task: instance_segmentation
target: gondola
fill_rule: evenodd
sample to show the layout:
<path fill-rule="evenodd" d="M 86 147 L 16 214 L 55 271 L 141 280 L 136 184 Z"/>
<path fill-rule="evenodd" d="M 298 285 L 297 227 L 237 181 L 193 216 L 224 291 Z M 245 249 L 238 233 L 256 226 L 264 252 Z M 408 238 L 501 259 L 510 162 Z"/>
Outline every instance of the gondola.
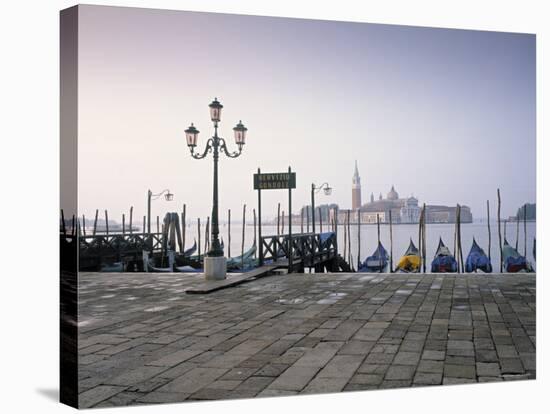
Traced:
<path fill-rule="evenodd" d="M 466 264 L 465 269 L 467 273 L 476 272 L 480 270 L 486 273 L 492 273 L 492 266 L 491 262 L 489 258 L 485 253 L 483 249 L 479 246 L 474 237 L 473 241 L 472 246 L 466 260 Z"/>
<path fill-rule="evenodd" d="M 166 256 L 162 259 L 164 259 L 162 264 L 157 262 L 154 257 L 149 257 L 149 252 L 143 250 L 143 261 L 146 268 L 148 272 L 161 273 L 169 273 L 174 272 L 175 256 L 174 251 L 168 251 Z"/>
<path fill-rule="evenodd" d="M 199 273 L 204 272 L 203 264 L 204 254 L 198 255 L 192 255 L 196 250 L 197 245 L 195 240 L 194 245 L 189 249 L 186 250 L 183 255 L 176 255 L 173 267 L 173 271 L 177 272 L 190 273 Z M 219 246 L 224 250 L 224 244 L 223 238 Z"/>
<path fill-rule="evenodd" d="M 192 261 L 196 262 L 200 262 L 202 263 L 205 253 L 201 253 L 203 254 L 188 256 L 188 258 Z M 222 238 L 220 245 L 220 246 L 223 251 L 224 247 L 224 242 Z"/>
<path fill-rule="evenodd" d="M 245 269 L 253 259 L 252 257 L 256 252 L 256 244 L 253 244 L 244 254 L 236 257 L 230 258 L 227 261 L 227 270 L 240 268 L 244 265 Z"/>
<path fill-rule="evenodd" d="M 448 247 L 447 248 L 440 237 L 438 247 L 436 251 L 435 256 L 431 264 L 431 273 L 453 273 L 457 272 L 457 263 L 455 257 L 451 253 Z"/>
<path fill-rule="evenodd" d="M 397 265 L 395 270 L 408 273 L 414 273 L 419 272 L 420 268 L 421 260 L 420 255 L 418 250 L 411 239 L 409 246 L 403 257 L 399 261 Z"/>
<path fill-rule="evenodd" d="M 336 239 L 336 233 L 334 232 L 324 232 L 319 234 L 319 249 L 323 249 L 335 243 Z"/>
<path fill-rule="evenodd" d="M 379 241 L 377 248 L 374 253 L 370 256 L 366 258 L 364 262 L 359 264 L 358 268 L 358 272 L 383 272 L 387 271 L 389 257 L 386 250 Z"/>
<path fill-rule="evenodd" d="M 502 257 L 504 270 L 509 273 L 515 273 L 523 271 L 526 272 L 530 272 L 533 270 L 530 264 L 524 256 L 520 255 L 518 251 L 509 244 L 505 238 L 504 243 L 502 250 Z"/>
<path fill-rule="evenodd" d="M 182 255 L 185 257 L 190 257 L 197 249 L 197 245 L 196 238 L 193 245 L 193 246 L 188 249 L 184 251 Z"/>

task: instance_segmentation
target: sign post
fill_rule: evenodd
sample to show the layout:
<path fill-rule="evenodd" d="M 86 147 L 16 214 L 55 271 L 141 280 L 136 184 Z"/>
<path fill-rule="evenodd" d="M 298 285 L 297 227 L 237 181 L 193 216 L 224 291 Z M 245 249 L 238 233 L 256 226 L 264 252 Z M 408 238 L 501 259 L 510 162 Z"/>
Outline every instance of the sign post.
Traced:
<path fill-rule="evenodd" d="M 289 233 L 287 243 L 287 253 L 289 261 L 289 273 L 292 272 L 292 244 L 291 240 L 292 236 L 292 189 L 296 189 L 296 173 L 291 171 L 291 167 L 289 165 L 288 172 L 282 173 L 262 173 L 259 167 L 258 172 L 253 176 L 254 182 L 254 189 L 258 191 L 258 229 L 259 253 L 259 265 L 262 266 L 264 262 L 261 230 L 262 226 L 261 215 L 261 190 L 284 189 L 288 189 L 289 207 Z"/>

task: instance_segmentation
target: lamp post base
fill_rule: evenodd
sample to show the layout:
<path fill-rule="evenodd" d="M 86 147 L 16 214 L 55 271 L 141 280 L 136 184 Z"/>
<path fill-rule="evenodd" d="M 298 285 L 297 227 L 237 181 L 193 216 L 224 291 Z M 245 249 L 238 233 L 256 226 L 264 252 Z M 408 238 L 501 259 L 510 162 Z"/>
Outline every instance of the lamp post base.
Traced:
<path fill-rule="evenodd" d="M 206 280 L 221 280 L 226 279 L 227 267 L 227 259 L 222 256 L 218 257 L 204 257 L 204 272 Z"/>

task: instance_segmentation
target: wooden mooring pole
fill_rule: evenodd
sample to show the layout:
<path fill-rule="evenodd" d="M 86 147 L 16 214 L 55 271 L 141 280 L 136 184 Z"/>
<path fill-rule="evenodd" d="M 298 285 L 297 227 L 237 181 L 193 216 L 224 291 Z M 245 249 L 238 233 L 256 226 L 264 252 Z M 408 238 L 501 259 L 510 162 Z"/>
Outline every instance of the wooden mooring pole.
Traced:
<path fill-rule="evenodd" d="M 133 206 L 130 207 L 129 225 L 129 230 L 130 234 L 133 234 Z"/>
<path fill-rule="evenodd" d="M 524 256 L 526 261 L 527 259 L 527 204 L 526 202 L 523 206 L 523 242 L 524 240 L 523 247 L 523 258 Z"/>
<path fill-rule="evenodd" d="M 424 213 L 421 209 L 420 215 L 418 231 L 418 248 L 420 260 L 419 268 L 418 271 L 420 272 L 424 263 L 422 252 L 423 252 L 422 248 L 423 236 L 422 238 L 423 226 L 423 217 Z"/>
<path fill-rule="evenodd" d="M 503 255 L 502 244 L 501 223 L 501 202 L 500 189 L 497 188 L 497 216 L 498 230 L 499 240 L 500 262 L 500 273 L 504 272 L 503 271 Z"/>
<path fill-rule="evenodd" d="M 209 250 L 209 242 L 210 236 L 209 238 L 210 228 L 210 216 L 208 216 L 205 228 L 205 250 L 204 248 L 205 255 Z"/>
<path fill-rule="evenodd" d="M 458 221 L 457 220 L 458 212 L 456 208 L 455 209 L 455 220 L 454 233 L 453 252 L 453 256 L 458 263 L 457 252 L 457 225 Z"/>
<path fill-rule="evenodd" d="M 361 216 L 360 209 L 357 209 L 357 229 L 358 227 L 357 236 L 358 245 L 357 252 L 357 262 L 358 264 L 357 269 L 358 271 L 361 264 Z"/>
<path fill-rule="evenodd" d="M 281 235 L 280 234 L 280 203 L 278 203 L 277 218 L 277 236 Z"/>
<path fill-rule="evenodd" d="M 228 238 L 227 257 L 230 258 L 231 256 L 231 247 L 230 249 L 231 243 L 231 209 L 228 209 Z"/>
<path fill-rule="evenodd" d="M 378 213 L 377 215 L 377 250 L 379 254 L 380 252 L 379 253 L 380 244 L 380 218 Z M 382 268 L 381 266 L 379 271 L 380 273 L 382 272 Z"/>
<path fill-rule="evenodd" d="M 92 235 L 95 236 L 96 234 L 97 229 L 98 215 L 98 209 L 96 209 L 95 214 L 94 224 L 93 227 L 93 231 Z"/>
<path fill-rule="evenodd" d="M 106 209 L 105 211 L 105 215 L 106 231 L 106 236 L 110 235 L 109 234 L 108 217 L 108 213 Z"/>
<path fill-rule="evenodd" d="M 422 210 L 422 239 L 423 237 L 422 243 L 423 247 L 422 251 L 423 261 L 422 259 L 423 265 L 423 272 L 426 273 L 427 264 L 426 253 L 427 252 L 426 245 L 426 206 L 424 202 Z"/>
<path fill-rule="evenodd" d="M 461 259 L 457 262 L 458 272 L 459 273 L 463 273 L 464 271 L 464 258 L 462 255 L 462 208 L 459 203 L 457 206 L 458 210 L 457 218 L 458 222 L 458 231 L 457 235 L 458 249 L 458 257 Z"/>
<path fill-rule="evenodd" d="M 186 226 L 187 228 L 186 221 L 186 204 L 183 204 L 183 209 L 181 217 L 181 221 L 182 221 L 181 225 L 182 231 L 182 245 L 183 251 L 185 251 L 186 235 Z"/>
<path fill-rule="evenodd" d="M 197 218 L 197 225 L 198 243 L 198 253 L 199 263 L 201 259 L 201 239 L 200 222 L 200 218 Z"/>
<path fill-rule="evenodd" d="M 500 228 L 500 202 L 501 204 L 500 195 L 500 188 L 497 188 L 497 213 L 498 233 L 498 243 L 500 251 L 500 273 L 502 273 L 502 234 Z"/>
<path fill-rule="evenodd" d="M 352 267 L 352 271 L 353 269 L 353 262 L 351 254 L 351 233 L 350 220 L 350 216 L 351 210 L 348 210 L 348 251 L 349 257 L 348 262 Z"/>
<path fill-rule="evenodd" d="M 392 216 L 392 212 L 390 208 L 389 213 L 390 227 L 389 225 L 390 233 L 390 273 L 393 273 L 393 241 Z"/>
<path fill-rule="evenodd" d="M 343 256 L 344 260 L 347 260 L 347 232 L 346 219 L 344 216 L 344 224 L 343 228 L 344 232 L 344 247 Z"/>
<path fill-rule="evenodd" d="M 245 269 L 244 268 L 244 256 L 245 236 L 245 232 L 246 212 L 246 204 L 244 204 L 243 207 L 242 226 L 242 234 L 241 253 L 241 270 Z"/>
<path fill-rule="evenodd" d="M 258 248 L 256 232 L 257 223 L 256 210 L 257 209 L 253 208 L 253 226 L 254 230 L 253 241 L 253 245 L 257 247 L 256 248 L 254 252 L 254 258 L 258 257 L 257 256 L 257 252 Z"/>
<path fill-rule="evenodd" d="M 516 234 L 515 247 L 516 251 L 518 251 L 519 241 L 519 232 L 520 224 L 519 215 L 516 215 Z"/>
<path fill-rule="evenodd" d="M 487 217 L 488 237 L 488 258 L 490 262 L 491 260 L 491 237 L 490 218 L 490 213 L 489 200 L 487 200 L 486 205 Z"/>
<path fill-rule="evenodd" d="M 62 232 L 64 237 L 66 237 L 66 226 L 65 222 L 64 213 L 63 209 L 61 209 L 61 226 Z"/>

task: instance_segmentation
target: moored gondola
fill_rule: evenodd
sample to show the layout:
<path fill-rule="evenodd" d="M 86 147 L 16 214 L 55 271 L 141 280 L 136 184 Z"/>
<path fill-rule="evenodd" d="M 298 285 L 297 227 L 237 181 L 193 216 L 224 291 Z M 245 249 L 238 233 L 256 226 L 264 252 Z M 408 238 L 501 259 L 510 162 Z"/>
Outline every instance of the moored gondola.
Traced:
<path fill-rule="evenodd" d="M 188 257 L 192 255 L 197 249 L 197 243 L 195 238 L 193 246 L 188 249 L 184 251 L 182 255 L 185 257 Z"/>
<path fill-rule="evenodd" d="M 447 246 L 443 242 L 440 237 L 438 247 L 436 251 L 435 256 L 431 264 L 431 273 L 452 273 L 457 272 L 457 262 L 455 258 L 451 253 Z"/>
<path fill-rule="evenodd" d="M 502 258 L 504 270 L 509 273 L 515 273 L 523 271 L 526 272 L 532 272 L 533 270 L 531 265 L 524 256 L 520 255 L 518 251 L 509 244 L 505 238 L 504 243 L 502 250 Z"/>
<path fill-rule="evenodd" d="M 365 259 L 358 267 L 358 272 L 383 272 L 387 271 L 389 257 L 386 250 L 379 241 L 377 248 L 373 254 Z"/>
<path fill-rule="evenodd" d="M 418 250 L 411 239 L 408 249 L 398 263 L 395 270 L 397 272 L 399 271 L 409 273 L 414 273 L 419 272 L 420 268 L 421 260 L 420 255 Z"/>
<path fill-rule="evenodd" d="M 153 257 L 149 257 L 149 253 L 147 251 L 143 251 L 143 258 L 144 266 L 148 272 L 159 273 L 169 273 L 174 271 L 175 257 L 175 253 L 172 251 L 168 251 L 166 256 L 158 258 Z"/>
<path fill-rule="evenodd" d="M 256 252 L 256 244 L 253 244 L 244 254 L 236 257 L 230 258 L 227 261 L 227 269 L 230 270 L 237 269 L 242 267 L 245 268 L 250 267 L 250 264 L 254 261 L 253 256 Z"/>
<path fill-rule="evenodd" d="M 469 273 L 472 272 L 476 272 L 479 270 L 486 273 L 492 273 L 492 266 L 490 258 L 486 254 L 483 249 L 479 246 L 474 237 L 473 241 L 472 246 L 466 260 L 465 270 Z"/>

